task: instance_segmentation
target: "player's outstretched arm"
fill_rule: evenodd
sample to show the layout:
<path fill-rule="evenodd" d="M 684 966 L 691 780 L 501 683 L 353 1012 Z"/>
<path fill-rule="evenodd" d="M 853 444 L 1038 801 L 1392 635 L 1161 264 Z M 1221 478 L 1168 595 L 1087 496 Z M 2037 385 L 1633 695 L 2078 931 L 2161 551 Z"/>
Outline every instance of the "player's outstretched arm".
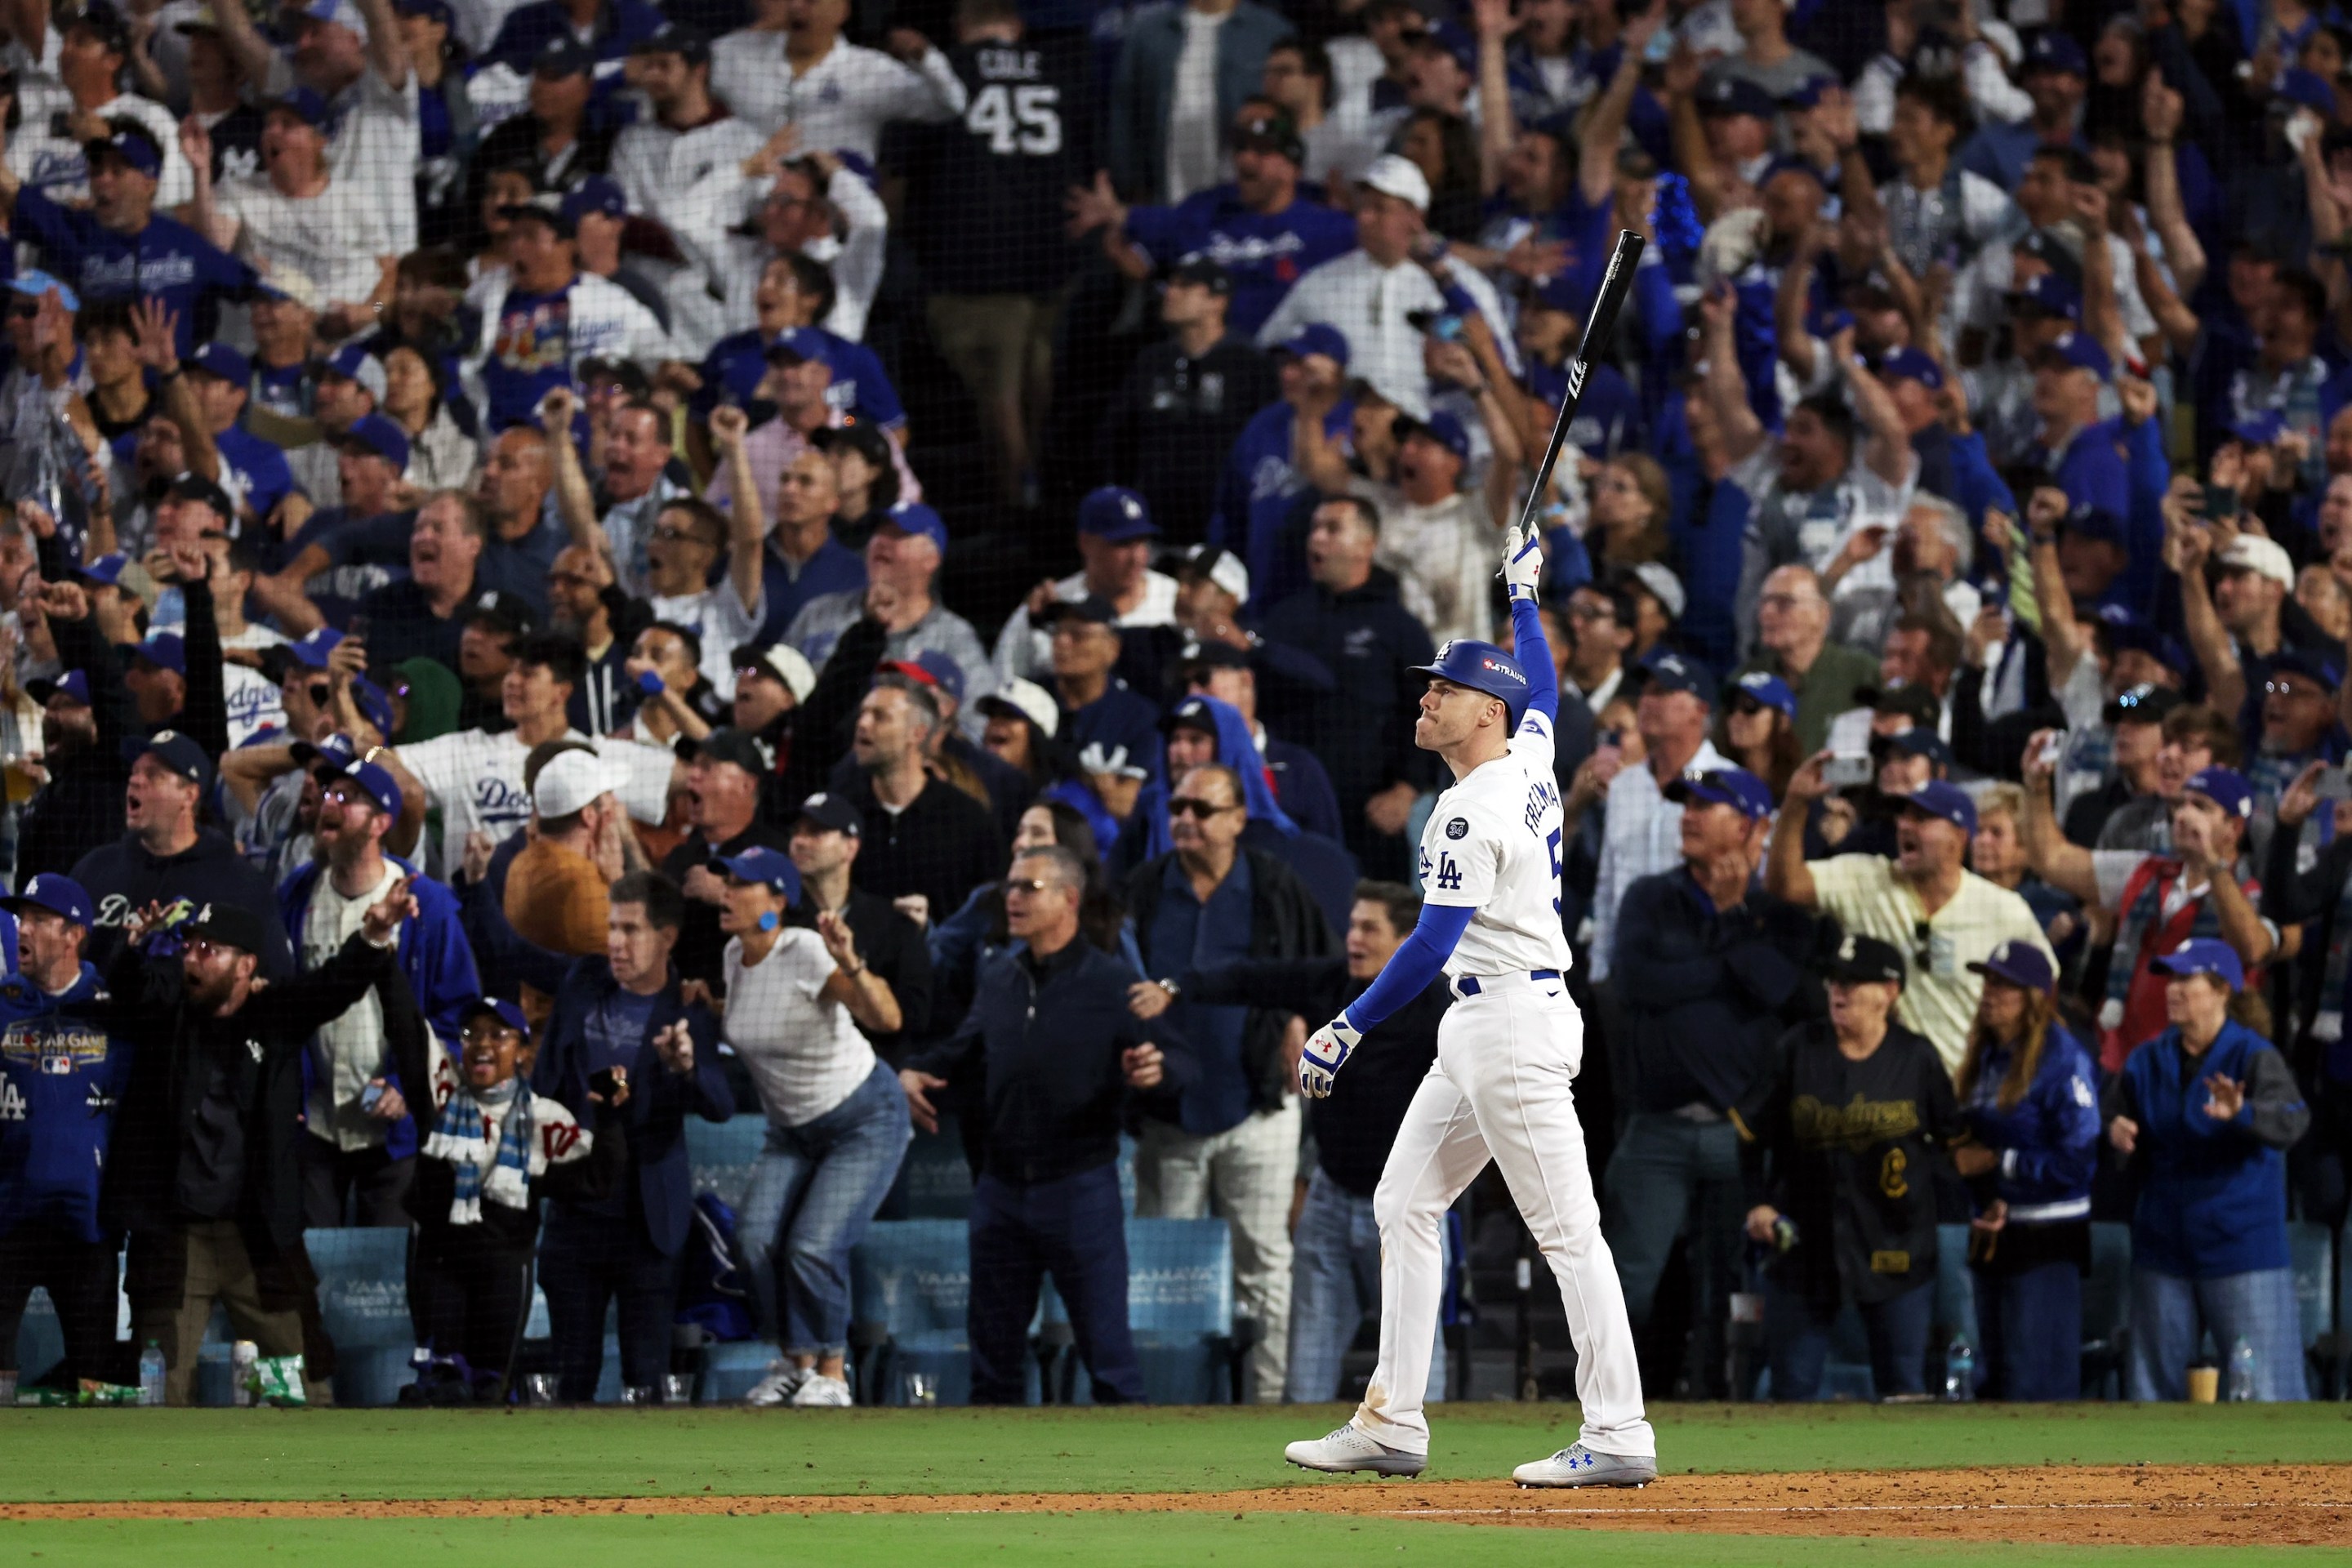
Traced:
<path fill-rule="evenodd" d="M 1558 680 L 1539 616 L 1537 588 L 1544 560 L 1538 534 L 1533 530 L 1513 528 L 1507 536 L 1504 574 L 1508 591 L 1514 631 L 1514 654 L 1529 680 L 1529 711 L 1538 713 L 1549 724 L 1556 724 L 1558 710 Z"/>
<path fill-rule="evenodd" d="M 1316 1032 L 1306 1044 L 1299 1067 L 1300 1089 L 1308 1099 L 1328 1096 L 1334 1077 L 1365 1033 L 1424 991 L 1440 973 L 1475 911 L 1472 907 L 1423 903 L 1415 927 L 1360 996 L 1330 1023 Z"/>

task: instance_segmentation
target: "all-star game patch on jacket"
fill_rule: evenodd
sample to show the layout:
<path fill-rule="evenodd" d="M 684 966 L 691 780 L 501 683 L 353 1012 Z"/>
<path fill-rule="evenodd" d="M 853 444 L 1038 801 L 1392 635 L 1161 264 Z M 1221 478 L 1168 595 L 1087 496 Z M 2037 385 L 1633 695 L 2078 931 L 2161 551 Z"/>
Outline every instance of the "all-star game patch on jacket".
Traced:
<path fill-rule="evenodd" d="M 132 1047 L 101 1025 L 60 1012 L 104 994 L 96 966 L 85 962 L 72 987 L 53 996 L 19 973 L 0 984 L 0 1234 L 26 1223 L 44 1222 L 65 1227 L 80 1240 L 95 1244 L 105 1237 L 99 1216 L 100 1195 L 118 1100 L 128 1074 Z"/>

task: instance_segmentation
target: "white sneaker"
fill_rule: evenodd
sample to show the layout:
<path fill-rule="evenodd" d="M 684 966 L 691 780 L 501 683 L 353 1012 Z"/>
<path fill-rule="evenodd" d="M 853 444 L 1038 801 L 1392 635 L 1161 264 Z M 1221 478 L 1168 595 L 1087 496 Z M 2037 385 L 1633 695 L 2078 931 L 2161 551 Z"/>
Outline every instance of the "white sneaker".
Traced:
<path fill-rule="evenodd" d="M 1293 1442 L 1286 1447 L 1285 1458 L 1301 1468 L 1328 1472 L 1370 1471 L 1380 1475 L 1407 1477 L 1418 1475 L 1426 1467 L 1426 1456 L 1388 1447 L 1351 1424 L 1341 1426 L 1321 1439 Z"/>
<path fill-rule="evenodd" d="M 811 1373 L 786 1360 L 778 1359 L 771 1361 L 765 1374 L 743 1398 L 747 1405 L 764 1407 L 779 1406 L 789 1403 Z"/>
<path fill-rule="evenodd" d="M 845 1379 L 826 1376 L 812 1371 L 804 1374 L 798 1387 L 791 1396 L 790 1403 L 794 1408 L 825 1407 L 846 1408 L 855 1405 L 851 1391 Z"/>
<path fill-rule="evenodd" d="M 1580 1442 L 1542 1459 L 1516 1467 L 1512 1479 L 1522 1488 L 1643 1487 L 1656 1478 L 1656 1465 L 1654 1458 L 1615 1456 L 1593 1452 Z"/>

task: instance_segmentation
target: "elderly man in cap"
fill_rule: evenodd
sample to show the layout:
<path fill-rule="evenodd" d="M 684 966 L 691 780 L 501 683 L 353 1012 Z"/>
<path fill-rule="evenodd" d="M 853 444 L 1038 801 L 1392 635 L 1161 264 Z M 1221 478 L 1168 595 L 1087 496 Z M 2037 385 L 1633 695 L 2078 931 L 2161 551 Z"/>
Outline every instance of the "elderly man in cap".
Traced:
<path fill-rule="evenodd" d="M 1054 604 L 1098 597 L 1112 605 L 1118 627 L 1170 626 L 1176 619 L 1178 584 L 1172 576 L 1151 569 L 1153 552 L 1161 531 L 1150 502 L 1134 489 L 1105 485 L 1083 497 L 1076 512 L 1076 544 L 1082 569 L 1064 578 L 1039 583 L 1006 621 L 996 642 L 994 664 L 1003 679 L 1037 679 L 1051 668 L 1051 635 L 1045 625 Z"/>
<path fill-rule="evenodd" d="M 941 652 L 965 672 L 968 699 L 975 701 L 995 687 L 997 674 L 971 623 L 939 602 L 935 584 L 949 543 L 946 524 L 933 509 L 919 501 L 902 501 L 888 510 L 865 549 L 866 583 L 863 589 L 845 589 L 810 600 L 793 619 L 782 639 L 794 645 L 821 673 L 845 630 L 870 616 L 886 633 L 885 657 L 900 661 L 928 651 Z"/>
<path fill-rule="evenodd" d="M 303 1297 L 317 1287 L 302 1247 L 303 1211 L 298 1150 L 303 1132 L 301 1050 L 317 1030 L 391 973 L 400 924 L 415 911 L 404 880 L 396 879 L 335 953 L 313 970 L 265 984 L 269 950 L 284 947 L 274 909 L 266 919 L 243 903 L 212 902 L 177 923 L 163 902 L 142 903 L 122 928 L 123 950 L 108 969 L 110 999 L 89 1005 L 86 1015 L 142 1041 L 120 1100 L 102 1209 L 109 1226 L 130 1234 L 124 1293 L 130 1298 L 133 1342 L 159 1342 L 166 1359 L 168 1403 L 192 1404 L 199 1345 L 216 1302 L 226 1307 L 237 1338 L 256 1341 L 263 1356 L 298 1360 L 304 1354 Z M 311 1363 L 300 1369 L 320 1400 L 332 1366 Z M 389 1009 L 413 1008 L 402 986 L 384 994 Z"/>
<path fill-rule="evenodd" d="M 668 335 L 654 314 L 621 286 L 580 268 L 574 220 L 560 197 L 545 195 L 505 210 L 510 223 L 508 279 L 503 289 L 491 287 L 483 300 L 480 333 L 464 370 L 479 393 L 478 403 L 492 431 L 538 419 L 541 399 L 557 388 L 577 392 L 581 362 L 600 356 L 651 362 L 671 357 Z"/>
<path fill-rule="evenodd" d="M 462 929 L 457 900 L 448 889 L 383 852 L 383 836 L 399 823 L 402 799 L 390 773 L 373 762 L 319 758 L 311 766 L 320 791 L 312 863 L 288 879 L 276 895 L 286 930 L 296 936 L 299 968 L 319 969 L 340 950 L 368 911 L 397 888 L 407 888 L 411 909 L 397 931 L 397 961 L 416 1012 L 444 1036 L 456 1036 L 464 1005 L 480 991 L 474 957 Z M 415 1116 L 429 1114 L 428 1086 L 397 1071 L 386 1010 L 372 992 L 320 1025 L 305 1065 L 305 1129 L 299 1155 L 307 1225 L 407 1226 L 402 1200 L 412 1176 L 421 1132 Z"/>
<path fill-rule="evenodd" d="M 1098 748 L 1102 757 L 1142 765 L 1156 775 L 1158 709 L 1115 674 L 1123 644 L 1113 604 L 1092 595 L 1074 601 L 1056 600 L 1046 607 L 1044 624 L 1049 629 L 1054 688 L 1060 707 L 1059 735 L 1069 749 L 1082 753 Z"/>
<path fill-rule="evenodd" d="M 1398 445 L 1392 485 L 1359 478 L 1349 488 L 1375 505 L 1381 514 L 1380 563 L 1396 574 L 1404 605 L 1424 623 L 1438 644 L 1455 639 L 1488 640 L 1493 630 L 1492 589 L 1494 542 L 1503 520 L 1511 517 L 1519 454 L 1507 421 L 1490 416 L 1486 426 L 1496 446 L 1481 489 L 1469 488 L 1474 451 L 1470 431 L 1454 413 L 1441 409 L 1424 418 L 1399 417 L 1391 427 Z"/>
<path fill-rule="evenodd" d="M 1808 863 L 1803 857 L 1802 820 L 1829 787 L 1822 773 L 1831 754 L 1822 752 L 1802 764 L 1790 781 L 1766 864 L 1766 887 L 1773 896 L 1832 915 L 1848 932 L 1893 943 L 1906 966 L 1899 1012 L 1906 1024 L 1928 1039 L 1948 1069 L 1956 1070 L 1963 1056 L 1981 991 L 1981 977 L 1969 969 L 2003 941 L 2022 941 L 2051 953 L 2038 922 L 2023 898 L 1968 870 L 1965 858 L 1976 827 L 1976 806 L 1966 792 L 1944 780 L 1929 782 L 1901 801 L 1895 858 L 1853 853 Z"/>
<path fill-rule="evenodd" d="M 1740 1191 L 1738 1139 L 1729 1114 L 1770 1059 L 1780 1034 L 1806 1016 L 1811 1000 L 1804 971 L 1814 947 L 1813 918 L 1755 886 L 1774 809 L 1769 786 L 1744 768 L 1695 767 L 1665 786 L 1664 799 L 1680 808 L 1680 867 L 1632 881 L 1615 920 L 1612 970 L 1622 996 L 1631 1080 L 1618 1086 L 1619 1105 L 1630 1113 L 1606 1173 L 1604 1226 L 1637 1331 L 1647 1330 L 1657 1285 L 1682 1235 L 1694 1237 L 1691 1365 L 1695 1390 L 1717 1390 L 1727 1295 L 1735 1278 Z M 1654 1369 L 1656 1384 L 1672 1386 L 1678 1353 Z"/>
<path fill-rule="evenodd" d="M 1692 657 L 1668 652 L 1647 662 L 1636 708 L 1637 726 L 1645 748 L 1645 762 L 1635 767 L 1614 766 L 1605 752 L 1580 769 L 1564 804 L 1571 831 L 1583 812 L 1606 794 L 1602 847 L 1594 895 L 1588 972 L 1595 984 L 1608 979 L 1618 945 L 1613 924 L 1626 889 L 1634 879 L 1670 870 L 1678 863 L 1681 807 L 1667 797 L 1666 788 L 1692 770 L 1717 769 L 1728 765 L 1708 740 L 1717 694 L 1712 675 Z"/>
<path fill-rule="evenodd" d="M 89 896 L 70 879 L 51 872 L 24 879 L 21 893 L 0 902 L 16 922 L 16 976 L 0 991 L 0 1026 L 8 1043 L 0 1055 L 0 1097 L 12 1110 L 0 1124 L 0 1382 L 15 1381 L 18 1325 L 33 1288 L 47 1289 L 65 1340 L 67 1377 L 115 1382 L 116 1239 L 100 1223 L 101 1184 L 117 1104 L 130 1066 L 131 1042 L 59 1012 L 101 994 L 100 975 L 81 955 L 93 915 Z"/>
<path fill-rule="evenodd" d="M 191 352 L 215 298 L 247 299 L 258 284 L 253 268 L 227 254 L 194 228 L 156 212 L 166 146 L 177 153 L 176 140 L 168 130 L 160 137 L 135 121 L 93 123 L 78 163 L 87 162 L 89 205 L 70 205 L 18 173 L 14 144 L 0 158 L 0 205 L 12 212 L 14 237 L 37 247 L 49 273 L 79 289 L 82 305 L 107 300 L 156 299 L 175 318 L 174 348 L 184 357 Z"/>
<path fill-rule="evenodd" d="M 146 741 L 131 763 L 122 802 L 127 834 L 119 841 L 92 850 L 74 868 L 73 878 L 97 900 L 90 955 L 104 969 L 121 950 L 128 924 L 151 905 L 159 905 L 175 928 L 203 910 L 234 908 L 248 914 L 265 937 L 247 949 L 258 955 L 265 978 L 277 979 L 292 970 L 292 955 L 271 889 L 218 829 L 198 826 L 199 805 L 213 785 L 213 763 L 205 748 L 188 734 L 164 729 Z"/>
<path fill-rule="evenodd" d="M 712 861 L 757 847 L 783 851 L 789 847 L 789 837 L 761 816 L 762 782 L 773 770 L 773 762 L 749 731 L 722 727 L 696 743 L 686 773 L 685 804 L 688 832 L 663 859 L 660 869 L 685 890 L 687 904 L 675 956 L 683 977 L 716 984 L 725 941 L 719 925 L 724 882 L 707 869 Z"/>
<path fill-rule="evenodd" d="M 2043 880 L 2107 913 L 2116 933 L 2099 1017 L 2099 1057 L 2105 1070 L 2117 1070 L 2134 1045 L 2160 1031 L 2165 1020 L 2164 985 L 2150 965 L 2192 938 L 2214 938 L 2228 942 L 2250 974 L 2274 960 L 2291 959 L 2301 950 L 2301 928 L 2281 929 L 2261 912 L 2262 883 L 2240 866 L 2251 854 L 2250 833 L 2256 798 L 2245 776 L 2228 767 L 2208 767 L 2189 778 L 2172 812 L 2172 852 L 2086 849 L 2060 837 L 2050 810 L 2050 769 L 2041 747 L 2053 732 L 2043 731 L 2028 742 L 2023 760 L 2027 805 L 2020 834 L 2032 870 Z"/>
<path fill-rule="evenodd" d="M 1416 313 L 1466 316 L 1474 311 L 1490 322 L 1507 320 L 1490 283 L 1473 268 L 1421 263 L 1412 257 L 1431 199 L 1428 183 L 1419 168 L 1399 155 L 1386 154 L 1372 163 L 1358 193 L 1356 249 L 1307 270 L 1257 331 L 1257 343 L 1268 349 L 1290 341 L 1310 323 L 1328 323 L 1349 342 L 1350 370 L 1404 412 L 1418 418 L 1428 412 L 1430 389 L 1423 334 L 1408 318 Z M 1508 366 L 1516 356 L 1507 343 L 1498 345 Z"/>
<path fill-rule="evenodd" d="M 1168 271 L 1160 315 L 1170 336 L 1139 353 L 1102 417 L 1097 442 L 1104 468 L 1117 481 L 1132 484 L 1149 504 L 1159 525 L 1182 543 L 1204 538 L 1221 467 L 1248 419 L 1280 395 L 1276 371 L 1265 353 L 1228 331 L 1227 314 L 1233 282 L 1222 264 L 1202 257 L 1180 263 Z"/>

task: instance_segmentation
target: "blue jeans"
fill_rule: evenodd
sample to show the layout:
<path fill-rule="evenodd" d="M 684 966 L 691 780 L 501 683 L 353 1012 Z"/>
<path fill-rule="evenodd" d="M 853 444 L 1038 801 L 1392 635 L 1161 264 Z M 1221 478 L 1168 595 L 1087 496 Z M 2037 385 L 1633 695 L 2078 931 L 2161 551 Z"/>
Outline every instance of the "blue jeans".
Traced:
<path fill-rule="evenodd" d="M 1769 1290 L 1765 1327 L 1774 1402 L 1806 1402 L 1818 1398 L 1833 1325 L 1842 1307 L 1839 1301 L 1820 1302 L 1773 1282 Z M 1892 1298 L 1859 1308 L 1868 1339 L 1876 1396 L 1925 1393 L 1925 1360 L 1935 1305 L 1935 1283 L 1932 1279 Z"/>
<path fill-rule="evenodd" d="M 1075 1345 L 1092 1380 L 1096 1404 L 1135 1403 L 1143 1399 L 1143 1387 L 1128 1318 L 1128 1267 L 1123 1209 L 1115 1163 L 1053 1181 L 1018 1186 L 984 1173 L 975 1184 L 969 1223 L 970 1287 L 967 1310 L 973 1405 L 1024 1404 L 1029 1326 L 1037 1310 L 1041 1280 L 1049 1272 L 1068 1313 Z"/>
<path fill-rule="evenodd" d="M 877 1059 L 872 1073 L 846 1100 L 819 1117 L 795 1127 L 770 1126 L 738 1215 L 738 1239 L 762 1328 L 789 1354 L 827 1356 L 845 1352 L 850 1310 L 849 1259 L 894 1181 L 912 1132 L 906 1099 L 894 1072 Z"/>
<path fill-rule="evenodd" d="M 1989 1396 L 2011 1402 L 2075 1401 L 2081 1397 L 2082 1275 L 2074 1261 L 2061 1260 L 2002 1277 L 1978 1270 L 1973 1278 L 1983 1371 L 1990 1374 Z"/>
<path fill-rule="evenodd" d="M 2223 1394 L 2227 1394 L 2228 1362 L 2238 1338 L 2247 1339 L 2258 1362 L 2254 1398 L 2261 1401 L 2304 1401 L 2306 1396 L 2301 1321 L 2291 1268 L 2193 1279 L 2133 1268 L 2127 1396 L 2136 1401 L 2180 1400 L 2186 1397 L 2185 1368 L 2198 1356 L 2204 1331 L 2210 1330 L 2223 1372 Z"/>
<path fill-rule="evenodd" d="M 1681 1238 L 1690 1237 L 1692 1369 L 1697 1388 L 1707 1389 L 1720 1383 L 1729 1294 L 1738 1274 L 1740 1229 L 1745 1211 L 1737 1133 L 1728 1120 L 1705 1124 L 1669 1113 L 1643 1113 L 1631 1116 L 1606 1170 L 1603 1226 L 1625 1295 L 1629 1317 L 1638 1331 L 1648 1325 L 1658 1285 Z"/>
<path fill-rule="evenodd" d="M 1380 1237 L 1371 1198 L 1349 1194 L 1318 1168 L 1314 1174 L 1294 1233 L 1288 1363 L 1283 1398 L 1291 1403 L 1326 1403 L 1338 1397 L 1343 1357 L 1354 1340 L 1367 1309 L 1380 1307 Z M 1442 1321 L 1431 1359 L 1427 1404 L 1441 1401 L 1447 1371 Z"/>

